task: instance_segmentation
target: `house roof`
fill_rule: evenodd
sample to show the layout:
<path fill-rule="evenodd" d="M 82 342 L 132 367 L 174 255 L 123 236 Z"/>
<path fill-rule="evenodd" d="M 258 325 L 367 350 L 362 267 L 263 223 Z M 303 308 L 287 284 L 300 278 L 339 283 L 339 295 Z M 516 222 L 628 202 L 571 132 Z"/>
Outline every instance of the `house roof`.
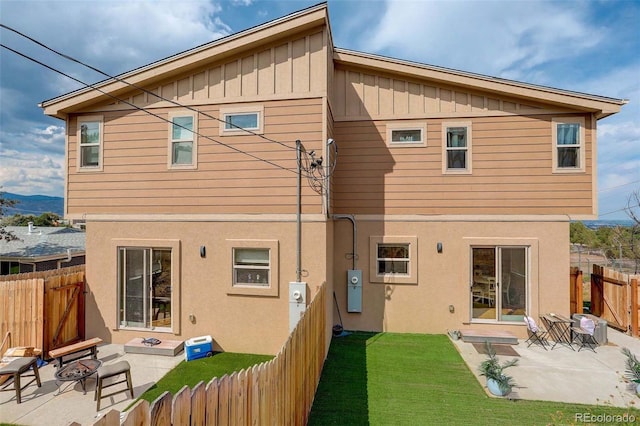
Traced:
<path fill-rule="evenodd" d="M 116 96 L 132 89 L 130 85 L 143 86 L 155 81 L 189 71 L 210 62 L 223 59 L 258 46 L 319 25 L 326 25 L 328 29 L 329 47 L 333 49 L 333 63 L 355 66 L 429 80 L 531 100 L 595 113 L 598 119 L 618 112 L 627 100 L 581 93 L 483 75 L 339 48 L 333 48 L 327 4 L 322 3 L 188 50 L 119 75 L 115 78 L 105 80 L 94 85 L 45 101 L 40 104 L 46 114 L 64 119 L 66 114 L 108 98 L 109 97 L 93 88 L 98 88 L 102 91 Z"/>
<path fill-rule="evenodd" d="M 29 233 L 29 227 L 23 226 L 6 226 L 5 230 L 12 233 L 20 239 L 8 242 L 0 240 L 0 256 L 3 260 L 12 259 L 28 259 L 32 261 L 36 261 L 65 258 L 67 257 L 67 251 L 70 250 L 72 256 L 83 255 L 85 251 L 85 232 L 73 228 L 51 227 L 34 227 L 33 232 Z"/>

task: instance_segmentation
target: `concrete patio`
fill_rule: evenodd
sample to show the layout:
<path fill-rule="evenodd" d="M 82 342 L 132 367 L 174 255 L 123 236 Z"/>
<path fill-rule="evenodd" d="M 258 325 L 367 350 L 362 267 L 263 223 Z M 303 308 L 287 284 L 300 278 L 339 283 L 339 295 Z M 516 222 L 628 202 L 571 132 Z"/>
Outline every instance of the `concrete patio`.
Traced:
<path fill-rule="evenodd" d="M 623 378 L 625 367 L 625 358 L 621 352 L 621 347 L 628 347 L 635 355 L 640 356 L 640 339 L 631 337 L 609 327 L 607 331 L 608 345 L 597 347 L 595 353 L 589 349 L 583 349 L 579 352 L 558 344 L 553 350 L 547 350 L 536 344 L 529 346 L 522 340 L 513 347 L 519 355 L 519 363 L 507 371 L 514 379 L 517 386 L 509 397 L 516 399 L 540 400 L 640 408 L 640 400 L 635 394 L 635 384 L 627 383 Z M 478 369 L 480 363 L 486 359 L 486 355 L 480 354 L 471 343 L 466 343 L 461 340 L 455 340 L 455 345 L 470 369 L 486 389 L 486 379 L 479 376 Z M 515 357 L 499 355 L 499 359 L 503 361 Z"/>
<path fill-rule="evenodd" d="M 509 370 L 518 385 L 510 397 L 519 399 L 542 400 L 625 407 L 640 407 L 640 401 L 631 387 L 623 379 L 625 359 L 620 350 L 625 346 L 640 356 L 640 341 L 610 328 L 608 332 L 609 345 L 597 347 L 596 353 L 590 350 L 574 351 L 566 347 L 559 346 L 552 350 L 545 350 L 536 344 L 529 347 L 521 340 L 513 347 L 519 355 L 519 364 Z M 0 392 L 0 422 L 28 425 L 62 426 L 75 422 L 85 425 L 92 425 L 99 417 L 112 409 L 121 411 L 133 401 L 124 393 L 103 400 L 101 412 L 97 412 L 93 396 L 95 379 L 87 380 L 87 395 L 83 394 L 80 384 L 62 383 L 60 395 L 56 395 L 58 388 L 54 379 L 55 366 L 50 364 L 41 368 L 42 387 L 30 386 L 24 390 L 22 404 L 17 405 L 14 392 Z M 98 358 L 106 364 L 125 359 L 130 363 L 135 397 L 143 393 L 184 358 L 183 352 L 173 357 L 124 353 L 123 345 L 108 344 L 99 347 Z M 485 384 L 485 378 L 478 376 L 477 367 L 487 356 L 478 352 L 472 344 L 458 340 L 453 342 L 469 367 L 481 384 Z M 512 357 L 500 356 L 501 361 Z"/>
<path fill-rule="evenodd" d="M 100 416 L 113 409 L 122 411 L 133 401 L 127 393 L 120 393 L 102 400 L 100 413 L 96 411 L 94 396 L 96 381 L 93 376 L 86 381 L 87 395 L 83 394 L 81 384 L 74 382 L 63 382 L 60 387 L 61 393 L 57 396 L 58 390 L 54 375 L 56 367 L 51 363 L 39 369 L 43 387 L 36 387 L 35 382 L 23 390 L 21 404 L 17 404 L 14 392 L 0 392 L 0 422 L 27 425 L 63 426 L 75 422 L 85 425 L 92 425 Z M 165 356 L 125 353 L 123 345 L 107 344 L 98 347 L 98 359 L 107 364 L 126 359 L 131 366 L 132 381 L 136 398 L 152 386 L 162 377 L 184 359 L 184 351 L 175 356 Z M 120 386 L 106 389 L 107 394 L 122 387 Z"/>

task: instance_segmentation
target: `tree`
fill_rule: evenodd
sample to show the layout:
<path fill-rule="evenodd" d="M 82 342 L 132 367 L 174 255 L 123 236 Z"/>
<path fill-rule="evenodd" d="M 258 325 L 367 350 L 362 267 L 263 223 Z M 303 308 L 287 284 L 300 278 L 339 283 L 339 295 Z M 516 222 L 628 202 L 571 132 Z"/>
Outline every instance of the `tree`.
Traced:
<path fill-rule="evenodd" d="M 16 201 L 7 199 L 4 196 L 4 192 L 0 192 L 0 217 L 4 216 L 5 209 L 12 207 L 16 204 Z M 3 240 L 7 242 L 20 239 L 16 235 L 11 232 L 6 230 L 4 225 L 0 223 L 0 241 Z"/>
<path fill-rule="evenodd" d="M 625 211 L 634 223 L 635 224 L 631 227 L 630 234 L 629 244 L 632 257 L 635 261 L 635 273 L 638 274 L 640 267 L 640 190 L 636 190 L 630 194 Z"/>
<path fill-rule="evenodd" d="M 589 228 L 581 221 L 575 222 L 570 222 L 570 242 L 573 244 L 580 244 L 584 246 L 591 247 L 595 246 L 596 236 L 595 231 Z"/>
<path fill-rule="evenodd" d="M 6 226 L 27 226 L 30 221 L 36 226 L 58 226 L 61 219 L 57 214 L 51 212 L 47 212 L 40 215 L 41 216 L 28 215 L 16 214 L 13 216 L 5 219 L 2 223 Z"/>

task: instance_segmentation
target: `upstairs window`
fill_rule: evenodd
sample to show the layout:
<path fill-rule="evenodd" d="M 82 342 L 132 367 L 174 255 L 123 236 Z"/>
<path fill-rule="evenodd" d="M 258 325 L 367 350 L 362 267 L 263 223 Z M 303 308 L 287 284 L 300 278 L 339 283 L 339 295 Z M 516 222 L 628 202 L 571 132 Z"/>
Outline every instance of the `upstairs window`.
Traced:
<path fill-rule="evenodd" d="M 170 168 L 194 168 L 196 165 L 196 160 L 197 149 L 195 136 L 196 128 L 196 120 L 194 114 L 176 113 L 169 114 L 170 122 L 169 151 Z"/>
<path fill-rule="evenodd" d="M 426 146 L 426 124 L 422 123 L 408 124 L 391 123 L 387 125 L 387 144 L 391 147 L 405 147 Z"/>
<path fill-rule="evenodd" d="M 77 135 L 79 143 L 78 165 L 80 170 L 102 170 L 102 158 L 103 132 L 102 117 L 80 117 L 78 120 L 78 131 Z"/>
<path fill-rule="evenodd" d="M 553 118 L 554 172 L 561 172 L 584 171 L 584 120 L 580 119 L 561 119 Z"/>
<path fill-rule="evenodd" d="M 471 123 L 443 123 L 443 173 L 471 173 Z"/>
<path fill-rule="evenodd" d="M 220 113 L 220 136 L 226 136 L 241 135 L 246 136 L 252 133 L 263 134 L 263 126 L 264 108 L 261 106 L 239 106 L 237 107 L 229 106 L 221 108 Z"/>

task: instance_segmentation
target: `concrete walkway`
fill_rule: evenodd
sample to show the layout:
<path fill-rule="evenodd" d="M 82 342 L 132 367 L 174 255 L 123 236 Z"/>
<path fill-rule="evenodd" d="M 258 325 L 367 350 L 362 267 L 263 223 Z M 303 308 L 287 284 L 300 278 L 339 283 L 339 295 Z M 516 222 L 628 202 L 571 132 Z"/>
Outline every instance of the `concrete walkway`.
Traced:
<path fill-rule="evenodd" d="M 74 382 L 63 382 L 60 387 L 61 393 L 57 395 L 58 389 L 54 375 L 56 368 L 52 363 L 39 368 L 42 386 L 38 388 L 34 383 L 25 388 L 22 394 L 22 403 L 17 405 L 15 392 L 0 392 L 0 422 L 28 425 L 65 426 L 75 422 L 85 425 L 91 425 L 101 416 L 113 409 L 123 411 L 132 401 L 127 393 L 121 393 L 102 400 L 100 413 L 96 411 L 96 402 L 94 401 L 95 379 L 90 377 L 86 382 L 87 394 L 83 394 L 81 384 Z M 124 353 L 124 345 L 108 344 L 98 347 L 98 357 L 105 365 L 122 360 L 127 360 L 131 366 L 132 381 L 136 398 L 152 386 L 162 377 L 184 359 L 184 351 L 174 357 Z M 106 389 L 107 393 L 120 389 L 118 386 Z"/>
<path fill-rule="evenodd" d="M 640 340 L 626 335 L 609 327 L 607 331 L 609 344 L 596 348 L 596 353 L 588 349 L 583 349 L 579 352 L 559 345 L 552 350 L 547 350 L 536 344 L 529 346 L 522 340 L 513 347 L 520 356 L 518 365 L 509 368 L 508 372 L 514 379 L 517 386 L 510 397 L 518 399 L 540 400 L 640 408 L 640 400 L 635 394 L 635 384 L 628 383 L 624 380 L 625 358 L 621 351 L 621 347 L 627 347 L 640 358 Z M 486 359 L 486 355 L 479 354 L 471 343 L 467 343 L 457 340 L 454 344 L 471 370 L 486 389 L 486 378 L 479 376 L 478 369 L 480 363 Z M 514 357 L 498 356 L 501 362 Z"/>

